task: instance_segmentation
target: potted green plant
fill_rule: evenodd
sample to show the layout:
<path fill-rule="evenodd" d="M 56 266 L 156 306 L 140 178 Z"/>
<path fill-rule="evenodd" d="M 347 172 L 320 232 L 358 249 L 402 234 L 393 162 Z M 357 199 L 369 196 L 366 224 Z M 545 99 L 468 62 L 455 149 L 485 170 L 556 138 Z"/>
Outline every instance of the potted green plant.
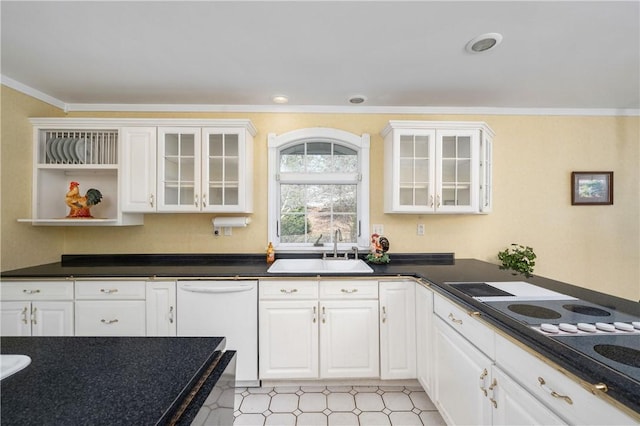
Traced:
<path fill-rule="evenodd" d="M 498 253 L 498 258 L 502 263 L 499 269 L 508 269 L 514 271 L 513 275 L 520 273 L 524 274 L 527 278 L 531 277 L 534 269 L 536 256 L 532 247 L 520 245 L 521 244 L 512 243 L 510 247 Z"/>

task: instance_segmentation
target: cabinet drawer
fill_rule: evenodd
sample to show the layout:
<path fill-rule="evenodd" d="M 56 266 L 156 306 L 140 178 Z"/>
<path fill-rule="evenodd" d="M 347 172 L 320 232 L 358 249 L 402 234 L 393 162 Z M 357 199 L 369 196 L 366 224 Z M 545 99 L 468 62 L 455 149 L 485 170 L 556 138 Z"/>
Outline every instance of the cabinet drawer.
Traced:
<path fill-rule="evenodd" d="M 320 281 L 320 299 L 378 299 L 378 281 L 344 280 L 332 280 L 330 281 Z"/>
<path fill-rule="evenodd" d="M 468 311 L 446 299 L 438 294 L 434 294 L 434 312 L 448 324 L 493 360 L 495 357 L 495 333 L 489 327 L 470 315 Z"/>
<path fill-rule="evenodd" d="M 145 336 L 145 301 L 80 301 L 75 303 L 75 324 L 76 336 Z"/>
<path fill-rule="evenodd" d="M 23 281 L 9 282 L 3 281 L 1 284 L 1 290 L 2 300 L 10 301 L 23 300 L 73 300 L 73 282 L 69 281 Z"/>
<path fill-rule="evenodd" d="M 496 335 L 496 364 L 538 399 L 548 406 L 557 414 L 570 424 L 593 425 L 609 424 L 614 425 L 636 424 L 637 420 L 632 418 L 605 400 L 600 398 L 581 386 L 582 385 L 558 369 L 553 367 L 500 335 Z"/>
<path fill-rule="evenodd" d="M 297 299 L 317 299 L 318 295 L 318 282 L 313 280 L 288 280 L 284 281 L 259 281 L 259 295 L 260 299 L 280 299 L 284 300 Z"/>
<path fill-rule="evenodd" d="M 76 299 L 94 299 L 117 300 L 130 299 L 145 300 L 145 281 L 76 281 L 75 288 Z"/>

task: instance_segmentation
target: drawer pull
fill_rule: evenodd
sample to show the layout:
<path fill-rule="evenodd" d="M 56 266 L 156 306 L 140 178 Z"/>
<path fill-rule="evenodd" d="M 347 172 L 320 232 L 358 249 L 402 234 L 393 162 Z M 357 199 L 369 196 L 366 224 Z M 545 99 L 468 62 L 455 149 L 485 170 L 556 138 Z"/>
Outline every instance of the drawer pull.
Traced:
<path fill-rule="evenodd" d="M 352 294 L 357 292 L 359 290 L 356 288 L 352 289 L 341 289 L 341 292 L 347 294 Z"/>
<path fill-rule="evenodd" d="M 31 323 L 35 325 L 37 325 L 37 316 L 36 318 L 37 308 L 35 307 L 33 307 L 31 315 Z"/>
<path fill-rule="evenodd" d="M 169 321 L 172 325 L 174 321 L 174 307 L 172 306 L 170 306 L 169 313 Z"/>
<path fill-rule="evenodd" d="M 101 322 L 104 324 L 108 324 L 106 325 L 117 323 L 118 321 L 118 319 L 114 319 L 110 320 L 101 319 Z"/>
<path fill-rule="evenodd" d="M 298 289 L 296 288 L 292 288 L 294 289 L 281 289 L 280 292 L 286 294 L 292 294 L 298 292 Z"/>
<path fill-rule="evenodd" d="M 461 324 L 464 322 L 460 319 L 458 319 L 452 314 L 454 313 L 449 313 L 448 317 L 453 323 L 457 324 Z"/>
<path fill-rule="evenodd" d="M 480 382 L 480 384 L 479 386 L 485 397 L 487 396 L 487 390 L 485 386 L 485 378 L 487 377 L 488 373 L 487 369 L 483 369 L 483 370 L 479 378 Z"/>
<path fill-rule="evenodd" d="M 315 305 L 313 308 L 313 318 L 312 322 L 315 323 L 316 323 L 317 319 L 317 308 Z"/>
<path fill-rule="evenodd" d="M 118 289 L 106 289 L 102 288 L 101 287 L 100 292 L 106 294 L 110 294 L 117 293 L 118 291 Z"/>
<path fill-rule="evenodd" d="M 150 194 L 150 200 L 149 198 L 150 207 L 154 208 L 154 194 Z"/>
<path fill-rule="evenodd" d="M 382 323 L 385 323 L 387 318 L 386 313 L 387 315 L 386 311 L 386 307 L 384 306 L 382 306 Z"/>
<path fill-rule="evenodd" d="M 40 293 L 40 290 L 38 289 L 33 290 L 31 289 L 23 289 L 23 293 L 28 294 L 36 294 Z"/>
<path fill-rule="evenodd" d="M 574 404 L 572 400 L 569 396 L 560 394 L 550 388 L 546 385 L 546 382 L 542 377 L 538 377 L 538 379 L 539 383 L 543 390 L 544 390 L 552 396 L 552 397 L 564 400 L 567 403 L 571 405 Z"/>
<path fill-rule="evenodd" d="M 325 308 L 323 305 L 322 310 L 322 322 L 323 324 L 326 323 L 326 315 Z"/>
<path fill-rule="evenodd" d="M 24 307 L 23 311 L 21 312 L 22 316 L 22 321 L 24 324 L 28 324 L 27 315 L 28 311 L 28 307 Z"/>

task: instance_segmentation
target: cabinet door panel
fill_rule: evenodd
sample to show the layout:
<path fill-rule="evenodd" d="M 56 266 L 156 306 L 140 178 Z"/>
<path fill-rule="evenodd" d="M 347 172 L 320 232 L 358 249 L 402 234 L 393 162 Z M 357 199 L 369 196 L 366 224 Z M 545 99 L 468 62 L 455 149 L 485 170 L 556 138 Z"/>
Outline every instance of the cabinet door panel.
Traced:
<path fill-rule="evenodd" d="M 433 337 L 433 295 L 432 291 L 420 285 L 416 285 L 416 370 L 417 378 L 419 382 L 431 398 L 435 399 L 433 390 L 434 372 L 434 359 L 435 355 Z"/>
<path fill-rule="evenodd" d="M 415 284 L 411 282 L 380 282 L 380 339 L 381 379 L 408 379 L 416 377 L 416 346 L 415 323 Z"/>
<path fill-rule="evenodd" d="M 121 180 L 121 198 L 122 212 L 153 212 L 156 208 L 156 170 L 157 156 L 156 127 L 131 127 L 122 129 Z"/>
<path fill-rule="evenodd" d="M 173 282 L 149 282 L 146 286 L 146 336 L 176 336 L 176 284 Z"/>
<path fill-rule="evenodd" d="M 490 375 L 492 362 L 459 334 L 439 318 L 435 318 L 435 341 L 436 349 L 435 402 L 442 416 L 448 424 L 457 425 L 489 425 L 493 422 L 490 402 L 484 394 L 481 388 L 488 388 L 490 381 Z"/>
<path fill-rule="evenodd" d="M 1 319 L 1 336 L 31 336 L 30 308 L 30 302 L 20 301 L 9 301 L 0 303 Z"/>
<path fill-rule="evenodd" d="M 317 300 L 300 300 L 298 301 L 261 301 L 259 308 L 259 370 L 261 379 L 296 378 L 318 378 L 318 311 Z"/>
<path fill-rule="evenodd" d="M 326 378 L 353 377 L 379 377 L 379 344 L 378 321 L 378 300 L 351 300 L 349 301 L 323 301 L 320 305 L 320 344 L 321 352 L 320 359 L 321 377 Z"/>
<path fill-rule="evenodd" d="M 75 303 L 75 325 L 76 335 L 81 336 L 145 336 L 145 301 L 79 301 Z"/>
<path fill-rule="evenodd" d="M 31 312 L 32 324 L 32 336 L 73 336 L 73 302 L 69 301 L 65 302 L 42 302 L 32 302 Z"/>

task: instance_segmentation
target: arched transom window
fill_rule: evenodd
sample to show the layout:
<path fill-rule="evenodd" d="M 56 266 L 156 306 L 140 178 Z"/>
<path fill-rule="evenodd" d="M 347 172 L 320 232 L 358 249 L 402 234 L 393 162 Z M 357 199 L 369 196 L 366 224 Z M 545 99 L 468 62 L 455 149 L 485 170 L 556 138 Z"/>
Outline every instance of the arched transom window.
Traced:
<path fill-rule="evenodd" d="M 269 134 L 269 239 L 281 250 L 324 250 L 336 240 L 340 249 L 349 249 L 355 245 L 362 247 L 368 246 L 369 197 L 369 135 L 360 136 L 335 129 L 321 128 L 299 129 L 282 135 Z"/>

